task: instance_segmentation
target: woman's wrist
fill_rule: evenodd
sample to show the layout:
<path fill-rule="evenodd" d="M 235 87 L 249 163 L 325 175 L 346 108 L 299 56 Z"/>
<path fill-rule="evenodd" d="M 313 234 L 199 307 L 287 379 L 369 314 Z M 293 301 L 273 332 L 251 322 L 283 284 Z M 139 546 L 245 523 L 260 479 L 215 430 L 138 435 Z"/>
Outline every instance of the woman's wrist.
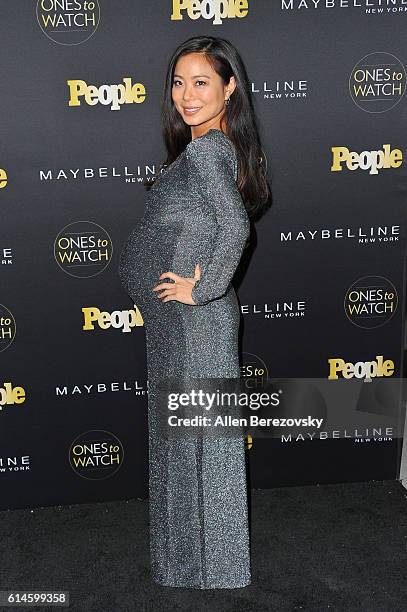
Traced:
<path fill-rule="evenodd" d="M 196 289 L 199 287 L 200 279 L 196 280 L 192 288 L 191 292 L 191 296 L 197 306 L 199 303 L 199 298 L 197 298 L 194 296 L 195 290 Z"/>

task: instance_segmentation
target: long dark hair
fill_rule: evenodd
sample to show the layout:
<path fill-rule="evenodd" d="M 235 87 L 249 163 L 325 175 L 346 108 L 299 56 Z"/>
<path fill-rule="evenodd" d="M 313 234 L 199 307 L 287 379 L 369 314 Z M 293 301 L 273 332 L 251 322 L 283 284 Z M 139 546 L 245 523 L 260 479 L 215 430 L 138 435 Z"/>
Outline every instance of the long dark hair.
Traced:
<path fill-rule="evenodd" d="M 252 100 L 250 83 L 242 60 L 236 49 L 228 40 L 209 36 L 197 36 L 188 39 L 177 48 L 170 59 L 166 74 L 161 111 L 163 139 L 167 150 L 167 158 L 156 174 L 159 175 L 162 169 L 173 162 L 182 152 L 191 140 L 191 128 L 183 120 L 172 100 L 172 90 L 174 70 L 177 62 L 181 56 L 194 52 L 203 53 L 213 68 L 222 79 L 225 86 L 229 81 L 231 76 L 235 76 L 236 86 L 231 96 L 229 104 L 225 106 L 224 119 L 226 123 L 227 135 L 235 146 L 238 163 L 238 174 L 237 185 L 249 216 L 256 220 L 271 204 L 271 190 L 268 183 L 266 162 L 260 139 Z M 152 182 L 147 180 L 143 183 L 147 188 L 151 188 Z"/>

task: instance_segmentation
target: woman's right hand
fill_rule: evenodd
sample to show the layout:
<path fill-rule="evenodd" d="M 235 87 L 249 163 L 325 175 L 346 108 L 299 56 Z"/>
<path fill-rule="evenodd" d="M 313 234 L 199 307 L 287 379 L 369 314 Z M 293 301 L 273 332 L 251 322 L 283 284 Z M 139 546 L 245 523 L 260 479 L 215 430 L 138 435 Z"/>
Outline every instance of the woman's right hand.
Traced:
<path fill-rule="evenodd" d="M 156 286 L 151 289 L 154 291 L 161 291 L 155 295 L 163 302 L 175 300 L 186 304 L 197 305 L 193 299 L 191 294 L 196 282 L 201 279 L 201 272 L 199 263 L 195 265 L 194 276 L 193 278 L 180 276 L 170 271 L 161 274 L 159 280 L 164 282 L 159 282 Z M 168 278 L 174 281 L 174 283 L 165 283 L 163 278 Z"/>

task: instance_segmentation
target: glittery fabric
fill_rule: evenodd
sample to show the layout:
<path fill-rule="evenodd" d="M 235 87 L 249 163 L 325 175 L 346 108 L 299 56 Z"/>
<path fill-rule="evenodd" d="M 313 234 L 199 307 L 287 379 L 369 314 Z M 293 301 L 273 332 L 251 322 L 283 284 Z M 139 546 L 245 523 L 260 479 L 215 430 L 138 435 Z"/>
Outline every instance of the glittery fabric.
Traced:
<path fill-rule="evenodd" d="M 174 162 L 163 171 L 148 193 L 144 215 L 130 234 L 121 252 L 119 274 L 123 285 L 139 309 L 144 320 L 146 335 L 148 383 L 150 548 L 152 579 L 161 585 L 205 589 L 243 587 L 251 583 L 244 437 L 207 439 L 199 436 L 173 440 L 160 437 L 157 425 L 158 411 L 166 409 L 159 405 L 158 383 L 165 377 L 201 377 L 238 378 L 240 374 L 238 355 L 239 304 L 231 280 L 241 257 L 249 231 L 249 220 L 240 194 L 236 186 L 237 168 L 236 154 L 232 142 L 219 130 L 212 128 L 203 135 L 192 140 Z M 158 284 L 160 274 L 169 271 L 192 279 L 197 262 L 201 266 L 201 278 L 191 291 L 196 306 L 174 301 L 162 302 L 152 288 Z"/>

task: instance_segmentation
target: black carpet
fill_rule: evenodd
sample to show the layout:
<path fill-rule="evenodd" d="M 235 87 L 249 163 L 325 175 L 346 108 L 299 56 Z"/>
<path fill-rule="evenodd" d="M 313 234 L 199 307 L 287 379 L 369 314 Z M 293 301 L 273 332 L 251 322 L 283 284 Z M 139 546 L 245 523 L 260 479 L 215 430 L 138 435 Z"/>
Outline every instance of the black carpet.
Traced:
<path fill-rule="evenodd" d="M 376 482 L 293 487 L 251 491 L 251 513 L 252 585 L 241 589 L 198 590 L 163 587 L 151 582 L 149 570 L 148 504 L 146 500 L 136 500 L 7 511 L 0 512 L 1 537 L 0 590 L 65 590 L 70 592 L 70 606 L 61 610 L 84 612 L 177 611 L 203 611 L 270 610 L 278 612 L 302 610 L 311 611 L 405 612 L 407 608 L 407 492 L 397 480 Z M 2 610 L 49 610 L 57 608 L 10 608 Z"/>

